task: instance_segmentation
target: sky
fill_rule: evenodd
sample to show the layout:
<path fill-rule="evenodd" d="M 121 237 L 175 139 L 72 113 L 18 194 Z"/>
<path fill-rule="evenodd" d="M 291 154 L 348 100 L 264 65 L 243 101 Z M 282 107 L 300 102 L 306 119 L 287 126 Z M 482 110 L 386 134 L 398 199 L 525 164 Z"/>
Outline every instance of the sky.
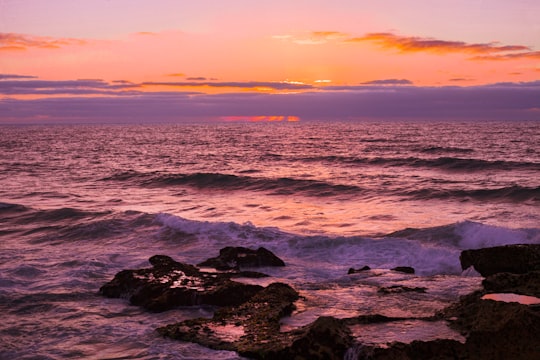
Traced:
<path fill-rule="evenodd" d="M 375 120 L 540 120 L 540 2 L 536 0 L 379 0 L 271 0 L 0 0 L 0 123 L 175 122 L 213 121 L 352 121 Z"/>

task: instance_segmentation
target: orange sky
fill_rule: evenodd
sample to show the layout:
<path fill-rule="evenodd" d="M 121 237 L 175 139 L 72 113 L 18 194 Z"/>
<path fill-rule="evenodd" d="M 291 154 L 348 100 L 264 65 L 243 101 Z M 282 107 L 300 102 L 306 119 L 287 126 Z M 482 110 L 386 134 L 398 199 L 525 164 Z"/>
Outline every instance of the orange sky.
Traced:
<path fill-rule="evenodd" d="M 395 0 L 376 2 L 344 0 L 330 1 L 318 0 L 289 2 L 282 0 L 254 2 L 245 0 L 181 2 L 169 0 L 144 1 L 128 0 L 77 2 L 62 0 L 19 0 L 0 2 L 0 82 L 0 97 L 12 99 L 28 99 L 71 96 L 56 89 L 57 84 L 37 83 L 33 93 L 28 80 L 55 81 L 100 80 L 107 84 L 107 91 L 85 88 L 84 95 L 79 84 L 74 96 L 105 96 L 136 91 L 161 93 L 188 92 L 211 94 L 243 92 L 295 94 L 299 92 L 325 91 L 340 86 L 377 85 L 429 87 L 454 86 L 467 87 L 503 83 L 525 83 L 537 81 L 540 75 L 540 2 L 525 0 L 512 2 L 496 0 L 490 2 L 457 0 L 434 5 L 434 1 L 420 0 L 406 2 Z"/>

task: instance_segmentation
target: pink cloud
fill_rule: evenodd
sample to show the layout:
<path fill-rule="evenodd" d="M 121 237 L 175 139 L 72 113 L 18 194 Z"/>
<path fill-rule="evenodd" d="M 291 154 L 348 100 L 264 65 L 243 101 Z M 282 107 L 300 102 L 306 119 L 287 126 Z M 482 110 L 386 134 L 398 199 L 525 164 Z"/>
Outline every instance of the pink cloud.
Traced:
<path fill-rule="evenodd" d="M 509 52 L 515 52 L 520 51 L 525 53 L 514 54 L 518 56 L 525 54 L 531 54 L 529 47 L 521 45 L 500 45 L 497 43 L 468 43 L 461 41 L 450 41 L 428 38 L 409 36 L 402 36 L 391 33 L 370 33 L 361 37 L 357 37 L 346 40 L 348 42 L 372 42 L 384 48 L 393 49 L 397 49 L 404 53 L 411 52 L 430 52 L 442 54 L 449 53 L 494 54 Z"/>
<path fill-rule="evenodd" d="M 51 48 L 55 49 L 71 45 L 83 45 L 87 43 L 87 41 L 81 39 L 65 38 L 56 38 L 14 33 L 0 33 L 0 51 L 10 51 L 25 50 L 29 48 Z"/>

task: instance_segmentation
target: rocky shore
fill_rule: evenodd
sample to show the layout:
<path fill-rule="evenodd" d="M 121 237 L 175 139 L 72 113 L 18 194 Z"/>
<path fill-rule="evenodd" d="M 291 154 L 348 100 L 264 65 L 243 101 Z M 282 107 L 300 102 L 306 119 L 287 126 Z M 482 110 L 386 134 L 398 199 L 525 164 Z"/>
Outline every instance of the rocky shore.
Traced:
<path fill-rule="evenodd" d="M 515 299 L 527 299 L 533 302 L 540 297 L 540 245 L 510 245 L 484 249 L 463 251 L 460 260 L 464 270 L 471 266 L 483 276 L 483 289 L 464 296 L 457 302 L 424 321 L 445 321 L 464 336 L 465 342 L 443 339 L 405 343 L 396 342 L 380 346 L 361 344 L 352 334 L 351 327 L 356 325 L 398 321 L 405 320 L 376 314 L 342 319 L 322 316 L 312 323 L 290 331 L 281 331 L 281 318 L 291 314 L 301 294 L 287 284 L 275 282 L 265 287 L 233 281 L 235 277 L 261 277 L 266 275 L 259 272 L 242 271 L 242 267 L 273 266 L 285 266 L 284 262 L 265 248 L 253 249 L 228 247 L 221 250 L 219 256 L 205 261 L 195 266 L 178 262 L 165 255 L 155 255 L 149 259 L 152 268 L 121 271 L 109 282 L 101 287 L 100 292 L 103 296 L 127 298 L 131 304 L 141 306 L 150 311 L 165 311 L 178 306 L 213 305 L 216 309 L 212 318 L 191 319 L 156 329 L 162 336 L 197 343 L 210 348 L 235 351 L 245 357 L 257 359 L 496 359 L 540 359 L 540 305 L 501 301 L 510 292 Z M 421 292 L 426 289 L 392 286 L 379 289 L 382 294 L 400 292 Z M 393 270 L 414 274 L 413 268 L 397 268 Z M 350 274 L 366 270 L 350 268 Z M 211 266 L 214 270 L 203 271 Z"/>

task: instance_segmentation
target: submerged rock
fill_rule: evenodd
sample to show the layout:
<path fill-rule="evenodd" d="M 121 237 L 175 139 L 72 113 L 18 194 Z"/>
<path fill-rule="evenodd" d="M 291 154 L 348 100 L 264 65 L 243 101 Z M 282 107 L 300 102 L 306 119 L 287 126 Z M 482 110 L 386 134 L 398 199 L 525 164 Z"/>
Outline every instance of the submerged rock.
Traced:
<path fill-rule="evenodd" d="M 407 266 L 400 266 L 390 269 L 397 272 L 400 272 L 410 274 L 415 274 L 415 269 L 411 267 Z"/>
<path fill-rule="evenodd" d="M 201 267 L 211 267 L 220 270 L 225 270 L 238 269 L 241 267 L 252 267 L 275 266 L 285 266 L 284 262 L 270 251 L 262 247 L 255 250 L 243 247 L 226 247 L 222 249 L 221 248 L 219 256 L 208 259 L 198 264 Z"/>
<path fill-rule="evenodd" d="M 348 274 L 353 274 L 362 272 L 367 271 L 372 269 L 367 265 L 363 267 L 358 269 L 350 268 L 349 267 Z"/>
<path fill-rule="evenodd" d="M 220 306 L 231 306 L 238 305 L 246 301 L 263 289 L 261 286 L 244 284 L 232 281 L 231 277 L 240 275 L 247 276 L 251 275 L 244 273 L 206 273 L 191 265 L 178 262 L 167 256 L 161 255 L 155 255 L 148 260 L 153 266 L 152 268 L 133 270 L 124 270 L 115 275 L 114 279 L 101 287 L 99 291 L 102 295 L 113 298 L 123 297 L 128 298 L 131 304 L 138 305 L 155 312 L 164 311 L 179 306 L 186 306 L 206 304 Z"/>
<path fill-rule="evenodd" d="M 399 285 L 392 285 L 394 286 L 383 287 L 379 288 L 378 293 L 385 294 L 392 294 L 408 292 L 425 293 L 427 289 L 428 288 L 422 287 L 411 287 Z"/>
<path fill-rule="evenodd" d="M 484 277 L 499 273 L 505 272 L 518 274 L 522 274 L 531 271 L 540 271 L 540 244 L 524 244 L 520 245 L 510 245 L 479 249 L 462 251 L 460 258 L 462 269 L 464 270 L 472 266 Z"/>

